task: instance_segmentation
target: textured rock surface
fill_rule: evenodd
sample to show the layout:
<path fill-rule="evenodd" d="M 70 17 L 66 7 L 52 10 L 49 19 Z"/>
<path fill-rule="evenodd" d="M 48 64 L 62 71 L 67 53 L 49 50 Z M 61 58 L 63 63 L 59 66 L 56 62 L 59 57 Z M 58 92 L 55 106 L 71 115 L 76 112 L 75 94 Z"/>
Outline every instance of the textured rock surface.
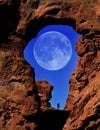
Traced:
<path fill-rule="evenodd" d="M 79 57 L 77 67 L 74 71 L 72 76 L 70 79 L 70 90 L 67 102 L 65 107 L 65 111 L 70 110 L 71 112 L 69 117 L 64 125 L 63 130 L 100 130 L 100 68 L 100 0 L 53 0 L 18 0 L 20 1 L 12 0 L 0 0 L 0 129 L 13 130 L 35 130 L 39 124 L 35 117 L 39 112 L 41 107 L 40 102 L 41 102 L 37 91 L 34 79 L 35 75 L 32 69 L 25 61 L 23 55 L 23 51 L 29 40 L 36 35 L 39 30 L 43 27 L 50 24 L 64 24 L 72 26 L 77 32 L 84 35 L 77 41 L 76 50 Z"/>
<path fill-rule="evenodd" d="M 100 35 L 93 35 L 92 37 L 83 39 L 82 38 L 78 41 L 76 49 L 78 54 L 79 54 L 78 65 L 70 79 L 70 90 L 69 95 L 65 109 L 66 110 L 71 110 L 70 118 L 68 119 L 64 129 L 66 130 L 66 129 L 70 130 L 70 129 L 74 130 L 73 129 L 83 130 L 81 129 L 88 130 L 88 129 L 99 130 L 100 128 L 100 88 L 100 49 L 97 47 L 96 46 L 98 40 Z M 100 41 L 98 44 L 100 45 Z M 96 36 L 96 40 L 95 38 Z M 97 38 L 98 36 L 98 39 Z"/>
<path fill-rule="evenodd" d="M 51 84 L 46 81 L 42 80 L 36 80 L 36 84 L 37 92 L 41 102 L 41 107 L 40 108 L 42 111 L 52 109 L 54 108 L 51 108 L 51 105 L 49 101 L 51 98 L 51 92 L 53 88 L 52 85 L 49 85 Z"/>
<path fill-rule="evenodd" d="M 26 63 L 22 57 L 22 55 L 24 44 L 25 42 L 19 38 L 12 37 L 12 39 L 10 36 L 10 43 L 1 43 L 0 46 L 0 129 L 4 129 L 2 128 L 13 130 L 21 129 L 22 130 L 28 128 L 28 124 L 32 130 L 35 126 L 31 121 L 27 119 L 28 116 L 32 116 L 37 113 L 38 109 L 39 109 L 39 105 L 37 93 L 35 88 L 34 73 L 27 63 Z M 24 124 L 24 128 L 23 126 Z"/>

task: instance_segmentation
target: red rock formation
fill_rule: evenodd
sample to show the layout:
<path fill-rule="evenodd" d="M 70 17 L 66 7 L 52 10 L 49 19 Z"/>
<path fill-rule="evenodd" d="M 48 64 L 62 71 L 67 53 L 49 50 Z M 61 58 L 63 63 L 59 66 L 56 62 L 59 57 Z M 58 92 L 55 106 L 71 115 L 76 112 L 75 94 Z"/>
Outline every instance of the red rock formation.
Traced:
<path fill-rule="evenodd" d="M 41 102 L 41 104 L 40 108 L 42 111 L 47 110 L 53 110 L 53 108 L 51 108 L 51 105 L 49 101 L 51 98 L 51 92 L 53 88 L 52 85 L 50 85 L 47 81 L 41 80 L 36 80 L 36 84 L 37 92 Z"/>
<path fill-rule="evenodd" d="M 67 102 L 65 107 L 65 111 L 70 110 L 71 113 L 64 126 L 63 130 L 99 130 L 100 128 L 100 81 L 99 82 L 100 74 L 100 8 L 100 0 L 76 0 L 47 0 L 49 1 L 43 0 L 42 1 L 36 0 L 18 0 L 20 1 L 12 0 L 1 0 L 0 3 L 0 129 L 13 130 L 25 130 L 29 129 L 31 130 L 35 130 L 37 125 L 35 117 L 39 112 L 41 107 L 38 93 L 36 87 L 34 79 L 34 73 L 32 69 L 25 61 L 23 55 L 23 51 L 29 40 L 36 35 L 39 30 L 43 27 L 50 24 L 64 24 L 72 26 L 77 32 L 83 35 L 78 41 L 76 45 L 76 51 L 79 57 L 77 67 L 74 71 L 72 76 L 70 79 L 70 90 Z"/>
<path fill-rule="evenodd" d="M 86 129 L 84 130 L 91 129 L 95 129 L 99 130 L 100 126 L 100 119 L 99 121 L 100 115 L 100 110 L 99 112 L 100 106 L 100 95 L 99 97 L 100 91 L 100 51 L 100 47 L 99 49 L 96 45 L 98 40 L 97 38 L 94 37 L 98 37 L 99 38 L 100 35 L 94 34 L 92 37 L 83 39 L 82 38 L 78 41 L 77 45 L 76 50 L 79 56 L 78 63 L 78 65 L 70 79 L 70 90 L 69 95 L 65 109 L 66 110 L 71 110 L 70 118 L 68 119 L 64 129 L 79 129 L 77 130 Z"/>
<path fill-rule="evenodd" d="M 34 73 L 32 70 L 22 57 L 23 53 L 24 43 L 25 43 L 22 39 L 14 37 L 10 37 L 10 43 L 1 43 L 0 50 L 0 129 L 3 129 L 3 127 L 6 129 L 11 130 L 22 129 L 22 130 L 27 128 L 30 123 L 30 128 L 33 129 L 33 123 L 32 123 L 25 118 L 28 116 L 33 115 L 37 112 L 39 108 L 39 104 L 37 100 L 37 97 L 35 93 L 36 92 L 35 88 Z M 23 126 L 24 124 L 24 128 Z"/>

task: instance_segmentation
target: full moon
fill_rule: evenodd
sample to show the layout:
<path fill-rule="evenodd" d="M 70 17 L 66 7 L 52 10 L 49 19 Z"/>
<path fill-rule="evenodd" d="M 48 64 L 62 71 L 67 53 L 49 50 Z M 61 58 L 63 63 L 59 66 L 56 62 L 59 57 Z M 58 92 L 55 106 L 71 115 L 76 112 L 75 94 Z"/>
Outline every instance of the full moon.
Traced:
<path fill-rule="evenodd" d="M 35 59 L 38 64 L 43 68 L 47 70 L 59 70 L 66 66 L 70 60 L 72 55 L 72 48 L 71 43 L 68 38 L 68 37 L 64 35 L 64 34 L 57 31 L 49 31 L 47 32 L 46 32 L 40 35 L 35 42 L 33 50 L 34 56 Z"/>

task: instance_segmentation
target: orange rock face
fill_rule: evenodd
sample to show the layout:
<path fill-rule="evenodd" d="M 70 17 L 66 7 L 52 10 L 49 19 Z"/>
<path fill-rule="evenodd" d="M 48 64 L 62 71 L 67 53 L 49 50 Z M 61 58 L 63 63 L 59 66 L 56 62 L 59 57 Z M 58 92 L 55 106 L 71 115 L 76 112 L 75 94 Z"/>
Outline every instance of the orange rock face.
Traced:
<path fill-rule="evenodd" d="M 71 111 L 67 120 L 59 130 L 99 130 L 100 128 L 100 0 L 55 0 L 41 0 L 43 1 L 35 0 L 22 0 L 18 1 L 14 0 L 1 0 L 0 3 L 0 129 L 11 130 L 38 130 L 39 126 L 38 122 L 36 118 L 38 113 L 39 118 L 39 112 L 45 110 L 50 109 L 50 105 L 48 108 L 48 104 L 51 88 L 47 82 L 44 86 L 44 80 L 42 84 L 39 82 L 35 84 L 35 77 L 34 70 L 28 65 L 24 59 L 23 55 L 23 51 L 29 40 L 34 37 L 41 28 L 47 25 L 54 24 L 59 24 L 70 25 L 79 33 L 83 36 L 77 41 L 76 46 L 76 51 L 78 55 L 78 64 L 72 75 L 70 79 L 70 89 L 68 97 L 64 111 Z M 42 91 L 45 87 L 47 84 L 48 88 L 43 94 Z M 45 100 L 45 105 L 42 104 Z M 35 88 L 37 84 L 38 88 Z M 38 87 L 41 86 L 41 89 Z"/>
<path fill-rule="evenodd" d="M 99 82 L 100 74 L 100 63 L 98 59 L 100 59 L 100 53 L 95 44 L 96 43 L 95 34 L 91 40 L 91 38 L 89 39 L 85 38 L 86 43 L 83 43 L 82 39 L 79 40 L 77 44 L 76 50 L 78 53 L 79 54 L 78 65 L 70 79 L 70 90 L 68 99 L 66 105 L 65 110 L 71 110 L 70 118 L 67 121 L 67 125 L 65 125 L 64 129 L 74 129 L 74 128 L 79 130 L 83 129 L 87 130 L 88 129 L 95 129 L 99 130 L 100 126 L 99 113 L 100 113 L 99 109 L 100 105 L 100 96 L 99 98 L 100 90 L 100 80 Z M 82 48 L 80 47 L 82 46 Z"/>
<path fill-rule="evenodd" d="M 51 108 L 51 105 L 49 101 L 51 98 L 51 92 L 53 88 L 52 85 L 50 85 L 47 81 L 41 80 L 36 80 L 36 87 L 38 94 L 38 95 L 40 99 L 40 108 L 42 111 L 46 110 L 50 110 L 51 109 L 52 110 L 54 108 Z"/>

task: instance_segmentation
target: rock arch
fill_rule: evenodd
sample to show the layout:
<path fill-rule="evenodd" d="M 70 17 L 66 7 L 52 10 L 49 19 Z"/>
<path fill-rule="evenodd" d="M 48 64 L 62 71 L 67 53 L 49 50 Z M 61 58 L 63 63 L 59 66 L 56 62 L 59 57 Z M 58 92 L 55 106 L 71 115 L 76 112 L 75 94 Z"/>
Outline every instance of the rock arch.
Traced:
<path fill-rule="evenodd" d="M 36 1 L 28 0 L 22 0 L 18 3 L 16 11 L 10 16 L 9 8 L 14 9 L 13 7 L 15 4 L 13 0 L 9 0 L 5 1 L 1 0 L 0 5 L 0 31 L 2 35 L 3 29 L 8 33 L 3 33 L 3 35 L 0 39 L 0 128 L 13 129 L 19 129 L 23 130 L 30 129 L 36 129 L 36 120 L 32 117 L 39 112 L 39 102 L 35 86 L 35 82 L 33 76 L 34 75 L 31 68 L 24 60 L 23 51 L 28 41 L 43 27 L 50 24 L 64 24 L 72 26 L 77 32 L 84 36 L 78 40 L 76 50 L 79 56 L 77 68 L 75 70 L 70 80 L 70 90 L 68 98 L 65 109 L 65 111 L 70 110 L 71 113 L 67 120 L 63 130 L 78 129 L 76 130 L 87 129 L 100 129 L 99 111 L 100 105 L 99 99 L 100 100 L 99 92 L 100 94 L 100 83 L 99 79 L 100 75 L 100 13 L 99 8 L 100 1 L 98 0 L 93 1 L 87 0 L 82 1 L 80 0 L 77 1 L 73 0 L 63 0 L 49 1 L 41 0 L 43 1 L 35 0 Z M 1 13 L 5 11 L 5 7 L 8 15 L 4 17 Z M 10 17 L 13 18 L 13 22 L 9 20 Z M 16 16 L 18 16 L 17 22 L 15 23 Z M 2 23 L 5 21 L 6 19 L 6 23 Z M 11 25 L 14 24 L 14 26 Z"/>

